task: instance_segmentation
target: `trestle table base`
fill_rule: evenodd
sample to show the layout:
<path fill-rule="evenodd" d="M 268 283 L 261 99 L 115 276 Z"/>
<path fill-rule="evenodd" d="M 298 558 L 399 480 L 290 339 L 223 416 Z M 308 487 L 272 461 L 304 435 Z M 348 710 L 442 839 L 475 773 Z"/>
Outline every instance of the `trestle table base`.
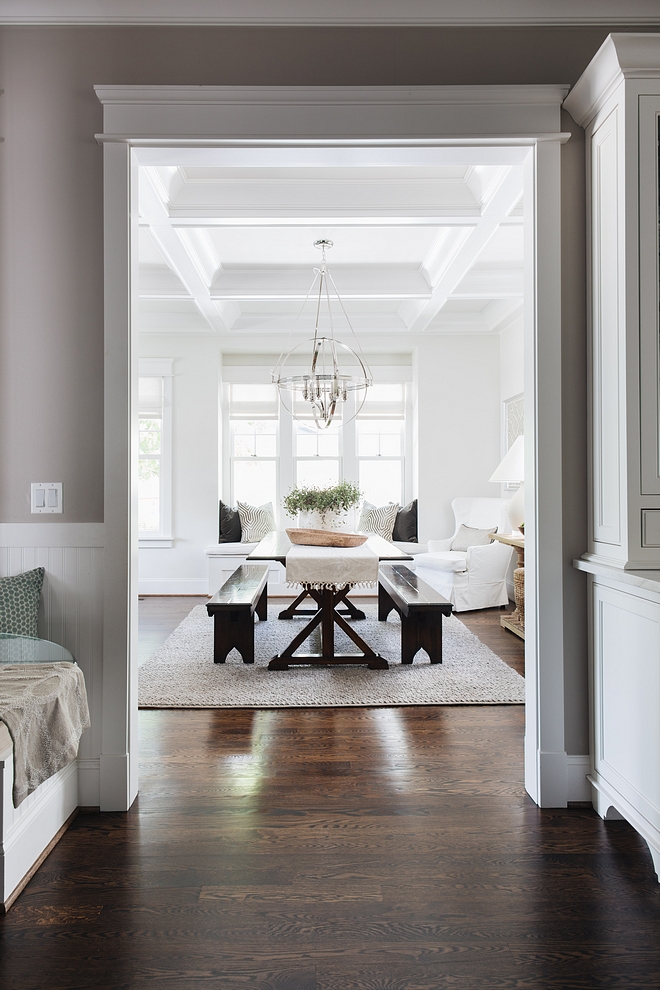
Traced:
<path fill-rule="evenodd" d="M 317 602 L 318 610 L 312 614 L 311 620 L 294 638 L 283 652 L 273 657 L 268 666 L 268 670 L 287 670 L 290 665 L 336 665 L 355 664 L 366 665 L 370 669 L 388 669 L 389 665 L 386 659 L 376 653 L 372 649 L 345 620 L 336 607 L 340 603 L 351 606 L 346 597 L 350 588 L 346 587 L 337 591 L 327 588 L 320 590 L 308 588 L 287 611 L 293 610 L 302 599 L 308 596 Z M 360 654 L 335 654 L 334 627 L 336 623 L 363 653 Z M 301 654 L 295 655 L 295 651 L 301 646 L 318 625 L 321 625 L 321 654 Z"/>
<path fill-rule="evenodd" d="M 318 609 L 300 609 L 298 606 L 308 597 L 312 597 L 311 593 L 308 589 L 304 589 L 298 596 L 292 604 L 278 614 L 279 619 L 287 620 L 296 617 L 304 616 L 313 617 L 318 613 Z M 350 590 L 350 586 L 347 587 L 338 593 L 341 597 L 338 598 L 335 608 L 340 614 L 347 615 L 356 620 L 361 620 L 366 618 L 366 614 L 355 606 L 347 597 Z M 336 607 L 342 601 L 346 608 L 340 609 Z"/>

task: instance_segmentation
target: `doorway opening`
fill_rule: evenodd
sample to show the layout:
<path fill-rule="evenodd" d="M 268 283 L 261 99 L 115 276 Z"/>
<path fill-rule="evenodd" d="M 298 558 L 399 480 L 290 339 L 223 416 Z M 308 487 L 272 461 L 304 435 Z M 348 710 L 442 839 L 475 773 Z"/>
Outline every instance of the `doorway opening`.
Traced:
<path fill-rule="evenodd" d="M 118 538 L 107 558 L 109 577 L 105 603 L 106 617 L 124 618 L 129 642 L 121 636 L 122 622 L 106 623 L 103 700 L 105 749 L 101 759 L 108 785 L 100 803 L 104 808 L 129 806 L 137 790 L 136 688 L 137 652 L 138 527 L 136 469 L 138 459 L 139 299 L 134 287 L 139 284 L 140 169 L 185 168 L 303 169 L 336 168 L 446 168 L 479 164 L 522 176 L 524 261 L 523 289 L 526 467 L 526 787 L 541 805 L 565 801 L 565 755 L 563 751 L 563 692 L 561 516 L 561 479 L 559 305 L 559 145 L 566 137 L 556 132 L 520 137 L 530 122 L 511 133 L 513 116 L 500 107 L 491 115 L 489 137 L 483 137 L 482 119 L 472 121 L 475 93 L 466 94 L 465 119 L 472 130 L 470 139 L 436 138 L 438 124 L 416 124 L 418 132 L 427 127 L 425 139 L 407 137 L 406 94 L 389 93 L 393 110 L 391 134 L 399 129 L 403 137 L 272 138 L 276 112 L 268 126 L 269 137 L 223 139 L 190 137 L 185 111 L 169 93 L 172 117 L 168 124 L 170 140 L 163 139 L 163 114 L 154 113 L 159 135 L 145 127 L 145 115 L 134 115 L 135 107 L 159 103 L 154 94 L 118 92 L 114 89 L 98 93 L 103 101 L 127 108 L 109 117 L 105 135 L 106 193 L 106 419 L 108 440 L 106 464 L 106 529 L 108 544 Z M 553 94 L 532 94 L 532 100 L 546 105 L 548 121 L 556 121 L 563 91 L 553 86 Z M 281 208 L 260 219 L 272 230 L 284 226 Z M 362 106 L 361 134 L 373 130 L 357 92 L 346 99 Z M 428 205 L 416 213 L 407 203 L 397 216 L 429 217 Z M 264 121 L 248 121 L 246 130 L 264 135 Z M 228 93 L 214 94 L 201 103 L 226 102 Z M 438 106 L 448 101 L 441 88 L 435 95 Z M 543 443 L 544 461 L 540 465 L 534 451 Z M 374 220 L 363 198 L 363 219 Z M 124 716 L 116 703 L 122 695 L 126 701 Z M 310 125 L 304 114 L 299 121 L 302 132 Z M 291 121 L 277 133 L 292 134 Z M 248 105 L 258 94 L 249 93 L 242 95 Z M 284 108 L 287 94 L 274 96 Z M 197 218 L 209 213 L 197 204 Z M 187 204 L 187 217 L 195 210 L 195 204 Z M 218 312 L 209 292 L 207 304 Z M 506 104 L 505 93 L 496 97 Z"/>

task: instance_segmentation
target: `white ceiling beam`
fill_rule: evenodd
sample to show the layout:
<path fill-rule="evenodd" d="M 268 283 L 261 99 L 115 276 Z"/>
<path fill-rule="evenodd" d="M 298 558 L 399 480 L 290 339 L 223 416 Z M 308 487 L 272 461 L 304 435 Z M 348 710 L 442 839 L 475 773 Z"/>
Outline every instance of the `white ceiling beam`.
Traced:
<path fill-rule="evenodd" d="M 417 213 L 411 211 L 373 215 L 361 213 L 348 214 L 345 210 L 336 214 L 326 212 L 314 215 L 289 213 L 285 215 L 273 213 L 265 216 L 262 208 L 258 213 L 243 209 L 234 215 L 224 210 L 222 215 L 210 216 L 206 213 L 196 215 L 189 213 L 177 215 L 173 213 L 170 219 L 172 228 L 183 228 L 192 227 L 201 229 L 218 227 L 239 228 L 263 227 L 302 228 L 325 226 L 368 227 L 456 227 L 473 226 L 478 222 L 480 215 L 478 208 L 470 212 L 454 213 L 443 211 L 435 214 L 428 209 Z"/>
<path fill-rule="evenodd" d="M 500 333 L 508 328 L 515 322 L 522 317 L 523 311 L 523 302 L 522 298 L 518 299 L 513 298 L 509 299 L 497 299 L 490 302 L 482 311 L 483 316 L 492 332 Z"/>
<path fill-rule="evenodd" d="M 280 333 L 287 334 L 291 332 L 296 318 L 296 313 L 244 313 L 240 315 L 231 328 L 232 332 L 261 333 Z M 351 314 L 351 325 L 356 333 L 407 333 L 407 327 L 397 313 L 382 314 L 360 313 L 362 314 Z M 312 337 L 314 328 L 308 324 L 303 326 L 298 325 L 295 330 L 295 337 Z M 343 324 L 335 328 L 339 338 L 350 344 L 350 330 Z"/>
<path fill-rule="evenodd" d="M 191 299 L 189 292 L 174 272 L 169 268 L 155 268 L 151 266 L 140 266 L 139 275 L 139 297 L 157 299 Z"/>
<path fill-rule="evenodd" d="M 246 270 L 226 269 L 215 279 L 211 288 L 211 298 L 241 301 L 257 300 L 290 301 L 304 301 L 309 293 L 313 277 L 308 267 L 298 269 L 269 267 Z M 333 267 L 332 274 L 341 299 L 378 300 L 428 299 L 432 290 L 420 271 L 393 265 L 373 266 Z M 318 292 L 318 281 L 314 288 L 314 297 Z M 331 302 L 334 297 L 331 289 Z"/>
<path fill-rule="evenodd" d="M 490 327 L 482 312 L 451 312 L 441 312 L 437 314 L 429 330 L 436 333 L 491 333 Z"/>
<path fill-rule="evenodd" d="M 513 206 L 519 200 L 522 181 L 521 170 L 517 167 L 511 167 L 506 176 L 485 205 L 480 219 L 456 254 L 452 262 L 445 270 L 433 290 L 431 298 L 421 306 L 409 325 L 410 332 L 423 332 L 433 321 L 435 317 L 472 268 L 485 247 Z"/>
<path fill-rule="evenodd" d="M 217 333 L 227 333 L 229 328 L 210 296 L 210 287 L 207 283 L 202 265 L 196 258 L 191 249 L 192 245 L 185 245 L 179 233 L 172 228 L 166 206 L 153 183 L 148 169 L 143 169 L 141 174 L 140 193 L 140 211 L 143 218 L 149 223 L 151 235 L 166 261 L 193 299 L 197 307 L 209 325 Z"/>

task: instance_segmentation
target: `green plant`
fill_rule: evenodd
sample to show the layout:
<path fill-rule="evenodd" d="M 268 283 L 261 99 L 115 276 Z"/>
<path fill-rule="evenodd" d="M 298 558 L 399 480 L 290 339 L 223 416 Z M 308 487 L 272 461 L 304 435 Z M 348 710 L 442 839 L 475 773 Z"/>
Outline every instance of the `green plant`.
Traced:
<path fill-rule="evenodd" d="M 308 487 L 294 487 L 282 500 L 287 515 L 294 517 L 299 511 L 317 511 L 323 516 L 328 512 L 346 511 L 358 504 L 362 494 L 357 486 L 347 481 L 341 481 L 336 485 L 328 488 Z"/>

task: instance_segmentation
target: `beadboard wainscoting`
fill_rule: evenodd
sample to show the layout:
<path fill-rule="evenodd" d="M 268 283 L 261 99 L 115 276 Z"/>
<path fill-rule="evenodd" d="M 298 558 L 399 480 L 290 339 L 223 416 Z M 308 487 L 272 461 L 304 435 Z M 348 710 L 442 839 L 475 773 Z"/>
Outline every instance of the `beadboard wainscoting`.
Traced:
<path fill-rule="evenodd" d="M 78 763 L 78 805 L 99 807 L 99 772 L 101 745 L 103 626 L 103 567 L 104 525 L 97 523 L 29 523 L 25 524 L 0 524 L 0 576 L 12 575 L 40 566 L 46 569 L 38 628 L 40 637 L 56 642 L 69 650 L 84 673 L 92 726 L 84 732 L 80 744 Z"/>

